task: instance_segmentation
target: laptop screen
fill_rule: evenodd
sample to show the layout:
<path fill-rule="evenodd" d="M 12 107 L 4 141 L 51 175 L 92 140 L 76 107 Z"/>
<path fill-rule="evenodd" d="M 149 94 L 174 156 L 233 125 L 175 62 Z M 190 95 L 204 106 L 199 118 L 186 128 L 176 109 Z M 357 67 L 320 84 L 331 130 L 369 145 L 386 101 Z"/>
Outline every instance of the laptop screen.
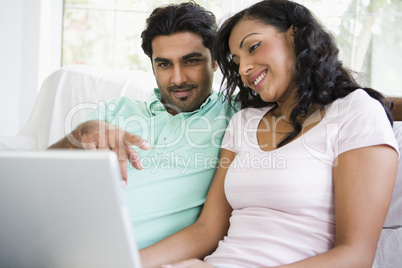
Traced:
<path fill-rule="evenodd" d="M 18 152 L 0 152 L 0 267 L 140 267 L 139 257 L 133 234 L 123 193 L 120 172 L 116 155 L 109 151 L 52 150 L 54 151 Z"/>

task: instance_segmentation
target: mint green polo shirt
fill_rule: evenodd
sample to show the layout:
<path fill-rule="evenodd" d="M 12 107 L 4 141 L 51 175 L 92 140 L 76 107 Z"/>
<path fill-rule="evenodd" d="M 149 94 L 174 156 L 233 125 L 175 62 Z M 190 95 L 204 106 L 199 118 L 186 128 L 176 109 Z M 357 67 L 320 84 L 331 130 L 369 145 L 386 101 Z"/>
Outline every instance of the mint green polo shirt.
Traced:
<path fill-rule="evenodd" d="M 88 116 L 87 120 L 101 120 L 109 122 L 131 133 L 141 136 L 150 143 L 152 149 L 144 150 L 133 148 L 139 153 L 144 170 L 137 170 L 128 164 L 128 184 L 124 191 L 128 206 L 135 237 L 139 248 L 147 247 L 193 223 L 199 216 L 218 164 L 220 147 L 224 132 L 235 110 L 215 92 L 210 95 L 198 110 L 178 114 L 174 116 L 168 113 L 160 100 L 160 91 L 155 88 L 155 94 L 151 95 L 147 101 L 139 101 L 124 97 L 117 97 L 107 102 L 100 104 L 97 109 Z"/>

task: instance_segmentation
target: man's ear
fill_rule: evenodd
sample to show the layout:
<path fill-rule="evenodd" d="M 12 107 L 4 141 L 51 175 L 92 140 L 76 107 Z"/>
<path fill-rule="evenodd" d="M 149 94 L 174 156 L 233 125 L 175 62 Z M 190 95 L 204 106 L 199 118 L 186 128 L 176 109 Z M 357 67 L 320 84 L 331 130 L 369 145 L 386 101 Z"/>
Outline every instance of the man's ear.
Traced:
<path fill-rule="evenodd" d="M 217 61 L 215 59 L 214 64 L 214 71 L 217 71 L 219 66 L 218 65 Z"/>
<path fill-rule="evenodd" d="M 153 74 L 155 75 L 154 66 L 151 58 L 151 65 Z"/>

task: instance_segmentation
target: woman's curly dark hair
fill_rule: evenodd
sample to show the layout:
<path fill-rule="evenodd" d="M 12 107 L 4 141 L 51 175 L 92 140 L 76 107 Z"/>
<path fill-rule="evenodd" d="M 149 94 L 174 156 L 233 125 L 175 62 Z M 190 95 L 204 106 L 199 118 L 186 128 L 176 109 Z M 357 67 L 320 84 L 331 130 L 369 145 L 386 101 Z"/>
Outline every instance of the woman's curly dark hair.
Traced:
<path fill-rule="evenodd" d="M 302 126 L 298 119 L 306 116 L 313 103 L 321 104 L 321 109 L 335 100 L 346 96 L 358 88 L 362 88 L 355 79 L 352 72 L 343 66 L 342 62 L 338 58 L 339 50 L 332 36 L 321 26 L 308 9 L 297 3 L 285 0 L 266 0 L 255 4 L 246 9 L 239 12 L 225 21 L 219 29 L 215 45 L 216 58 L 223 75 L 221 88 L 227 98 L 232 98 L 237 88 L 240 90 L 234 99 L 240 103 L 241 108 L 252 107 L 261 107 L 274 104 L 263 101 L 258 94 L 248 87 L 244 85 L 239 74 L 238 66 L 232 61 L 228 41 L 233 28 L 242 19 L 254 19 L 274 27 L 280 32 L 285 32 L 293 25 L 296 29 L 294 38 L 296 59 L 295 66 L 296 91 L 298 96 L 298 105 L 291 111 L 290 121 L 294 129 L 278 144 L 279 148 L 290 141 L 300 133 Z M 378 100 L 383 106 L 392 125 L 393 119 L 391 112 L 392 102 L 387 102 L 381 93 L 371 88 L 363 88 L 370 96 Z"/>

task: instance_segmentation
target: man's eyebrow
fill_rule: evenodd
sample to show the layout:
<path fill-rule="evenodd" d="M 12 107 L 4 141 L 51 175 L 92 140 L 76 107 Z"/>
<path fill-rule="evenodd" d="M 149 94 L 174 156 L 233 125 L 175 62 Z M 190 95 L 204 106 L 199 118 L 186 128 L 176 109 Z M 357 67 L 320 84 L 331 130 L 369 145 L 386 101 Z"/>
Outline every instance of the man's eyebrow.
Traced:
<path fill-rule="evenodd" d="M 204 57 L 204 54 L 200 52 L 194 52 L 190 53 L 181 57 L 183 58 L 181 59 L 185 60 L 196 57 Z M 157 57 L 152 61 L 157 62 L 170 62 L 172 61 L 166 58 L 161 57 Z"/>
<path fill-rule="evenodd" d="M 252 35 L 260 34 L 258 33 L 252 33 L 250 34 L 249 34 L 245 37 L 244 37 L 240 43 L 240 46 L 238 47 L 242 48 L 243 44 L 243 43 L 245 40 L 247 38 Z"/>
<path fill-rule="evenodd" d="M 187 59 L 195 57 L 203 57 L 204 55 L 203 53 L 199 52 L 194 52 L 190 53 L 186 55 L 185 55 L 181 58 L 185 60 Z"/>
<path fill-rule="evenodd" d="M 154 62 L 170 62 L 170 60 L 165 58 L 160 57 L 156 57 L 154 60 Z"/>

